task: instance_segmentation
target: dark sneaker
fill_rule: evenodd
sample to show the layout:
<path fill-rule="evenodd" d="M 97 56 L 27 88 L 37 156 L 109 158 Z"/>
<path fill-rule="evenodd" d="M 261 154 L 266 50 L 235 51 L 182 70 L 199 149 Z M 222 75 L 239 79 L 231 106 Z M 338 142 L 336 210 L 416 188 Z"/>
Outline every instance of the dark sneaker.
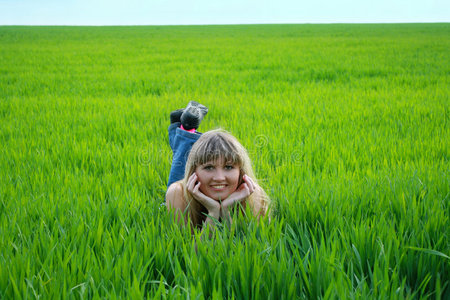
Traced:
<path fill-rule="evenodd" d="M 181 125 L 182 123 L 184 129 L 189 130 L 198 128 L 203 118 L 207 113 L 209 109 L 205 106 L 194 101 L 190 101 L 181 116 Z"/>
<path fill-rule="evenodd" d="M 181 122 L 181 115 L 183 114 L 184 110 L 185 109 L 178 109 L 176 110 L 171 112 L 170 115 L 170 123 L 172 124 L 176 122 Z"/>

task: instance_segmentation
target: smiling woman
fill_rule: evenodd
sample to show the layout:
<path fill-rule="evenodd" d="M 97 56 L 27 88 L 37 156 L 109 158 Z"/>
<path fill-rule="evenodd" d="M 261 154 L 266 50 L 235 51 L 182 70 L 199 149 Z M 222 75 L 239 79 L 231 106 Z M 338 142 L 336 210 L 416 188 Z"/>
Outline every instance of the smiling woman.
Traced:
<path fill-rule="evenodd" d="M 233 161 L 226 162 L 224 158 L 220 157 L 218 161 L 212 160 L 196 167 L 195 172 L 192 177 L 191 183 L 197 182 L 200 191 L 207 196 L 217 201 L 225 199 L 237 189 L 240 176 L 240 168 L 238 164 L 231 162 Z"/>
<path fill-rule="evenodd" d="M 234 136 L 220 129 L 209 131 L 203 134 L 190 130 L 185 130 L 185 124 L 175 119 L 169 128 L 169 140 L 174 153 L 168 189 L 166 195 L 166 205 L 169 210 L 175 210 L 180 221 L 182 217 L 180 213 L 184 214 L 184 222 L 188 222 L 188 213 L 193 226 L 202 227 L 206 224 L 213 224 L 215 220 L 231 220 L 230 211 L 236 207 L 240 207 L 240 211 L 244 213 L 248 204 L 253 215 L 258 217 L 266 215 L 269 203 L 269 199 L 263 189 L 258 185 L 254 175 L 250 160 L 246 150 L 237 140 Z M 179 120 L 183 122 L 183 116 L 190 112 L 178 111 L 182 116 Z M 186 111 L 196 111 L 189 104 Z M 203 108 L 203 113 L 197 114 L 203 116 L 208 111 Z"/>

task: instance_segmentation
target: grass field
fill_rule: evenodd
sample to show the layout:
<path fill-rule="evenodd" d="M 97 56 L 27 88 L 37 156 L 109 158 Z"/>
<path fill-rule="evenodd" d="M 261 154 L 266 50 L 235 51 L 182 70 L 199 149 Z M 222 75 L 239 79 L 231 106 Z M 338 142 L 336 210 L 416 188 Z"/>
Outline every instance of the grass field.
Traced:
<path fill-rule="evenodd" d="M 450 144 L 450 24 L 387 24 L 383 25 L 285 25 L 125 27 L 0 27 L 0 298 L 169 298 L 215 299 L 372 298 L 411 298 L 450 299 L 450 248 L 449 244 Z M 171 110 L 185 106 L 189 100 L 197 100 L 211 109 L 200 127 L 201 132 L 220 127 L 232 132 L 249 151 L 258 179 L 273 201 L 272 223 L 238 220 L 228 228 L 220 226 L 213 237 L 195 245 L 188 229 L 174 224 L 170 215 L 159 208 L 164 197 L 171 159 L 167 135 L 168 117 Z"/>

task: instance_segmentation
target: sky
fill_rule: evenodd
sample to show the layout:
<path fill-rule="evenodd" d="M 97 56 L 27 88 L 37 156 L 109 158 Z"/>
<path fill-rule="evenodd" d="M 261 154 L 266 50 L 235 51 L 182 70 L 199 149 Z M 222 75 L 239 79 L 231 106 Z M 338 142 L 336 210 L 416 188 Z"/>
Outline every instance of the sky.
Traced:
<path fill-rule="evenodd" d="M 432 22 L 450 22 L 450 0 L 444 0 L 268 0 L 0 0 L 0 25 L 168 25 L 209 24 L 253 24 L 276 23 L 391 23 Z"/>

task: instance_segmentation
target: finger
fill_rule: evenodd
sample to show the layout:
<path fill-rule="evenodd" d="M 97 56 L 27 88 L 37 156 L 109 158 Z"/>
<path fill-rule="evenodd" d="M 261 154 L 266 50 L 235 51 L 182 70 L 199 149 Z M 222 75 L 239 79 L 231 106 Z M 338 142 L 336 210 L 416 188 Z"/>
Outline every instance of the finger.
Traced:
<path fill-rule="evenodd" d="M 191 175 L 188 179 L 187 184 L 186 182 L 186 186 L 189 192 L 190 191 L 192 190 L 191 186 L 192 182 L 192 179 L 193 175 Z"/>
<path fill-rule="evenodd" d="M 197 179 L 197 174 L 195 172 L 191 175 L 190 180 L 193 182 L 191 183 L 195 183 Z"/>
<path fill-rule="evenodd" d="M 249 194 L 252 194 L 254 192 L 254 188 L 253 184 L 249 184 Z"/>
<path fill-rule="evenodd" d="M 203 205 L 209 209 L 209 208 L 211 205 L 211 203 L 215 204 L 215 201 L 208 197 L 199 190 L 199 189 L 202 183 L 198 182 L 193 189 L 193 194 L 198 201 Z"/>
<path fill-rule="evenodd" d="M 254 188 L 252 184 L 250 184 L 249 187 L 249 194 L 252 194 L 254 190 Z"/>
<path fill-rule="evenodd" d="M 247 175 L 243 175 L 243 179 L 245 183 L 246 182 L 248 181 L 248 176 Z"/>
<path fill-rule="evenodd" d="M 244 179 L 246 183 L 251 184 L 253 184 L 253 181 L 251 177 L 247 175 L 245 175 Z"/>
<path fill-rule="evenodd" d="M 198 193 L 199 189 L 199 188 L 201 184 L 199 181 L 197 184 L 196 183 L 193 189 L 196 194 Z"/>
<path fill-rule="evenodd" d="M 245 180 L 249 188 L 250 192 L 250 194 L 254 192 L 256 186 L 254 182 L 251 177 L 250 177 L 247 175 L 245 175 Z"/>
<path fill-rule="evenodd" d="M 209 201 L 208 197 L 202 193 L 199 189 L 201 185 L 201 183 L 199 182 L 197 183 L 196 183 L 193 189 L 193 194 L 194 194 L 196 199 L 202 203 L 204 205 L 208 203 Z"/>
<path fill-rule="evenodd" d="M 247 176 L 249 181 L 254 189 L 255 185 L 256 186 L 255 182 L 251 177 Z"/>
<path fill-rule="evenodd" d="M 193 173 L 192 180 L 192 184 L 191 182 L 192 186 L 195 186 L 197 182 L 198 177 L 196 173 Z"/>
<path fill-rule="evenodd" d="M 247 196 L 251 194 L 250 192 L 250 188 L 248 183 L 244 183 L 244 187 L 245 193 Z"/>
<path fill-rule="evenodd" d="M 248 186 L 247 183 L 243 182 L 245 183 L 243 183 L 235 190 L 238 191 L 242 191 L 246 189 L 246 186 Z"/>
<path fill-rule="evenodd" d="M 188 190 L 192 192 L 194 188 L 196 180 L 196 175 L 194 172 L 189 178 L 187 184 Z"/>
<path fill-rule="evenodd" d="M 203 202 L 203 198 L 204 198 L 202 193 L 199 189 L 199 188 L 201 184 L 200 182 L 196 182 L 192 183 L 192 193 L 198 201 L 199 200 L 202 204 Z"/>
<path fill-rule="evenodd" d="M 252 189 L 252 193 L 256 190 L 256 186 L 257 186 L 255 182 L 253 180 L 251 181 Z"/>

